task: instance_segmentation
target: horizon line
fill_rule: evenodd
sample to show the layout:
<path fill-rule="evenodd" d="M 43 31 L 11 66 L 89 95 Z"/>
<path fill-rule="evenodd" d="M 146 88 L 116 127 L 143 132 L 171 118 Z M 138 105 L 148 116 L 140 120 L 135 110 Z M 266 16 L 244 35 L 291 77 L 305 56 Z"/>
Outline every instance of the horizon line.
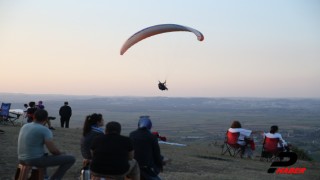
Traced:
<path fill-rule="evenodd" d="M 251 96 L 147 96 L 127 95 L 88 95 L 82 94 L 84 95 L 66 94 L 57 94 L 51 93 L 53 94 L 47 93 L 23 93 L 15 92 L 17 93 L 5 92 L 0 92 L 0 95 L 4 94 L 17 95 L 24 95 L 43 96 L 65 96 L 84 97 L 98 97 L 103 98 L 112 97 L 117 98 L 121 97 L 126 98 L 124 97 L 137 98 L 231 98 L 237 98 L 256 99 L 320 99 L 320 97 L 279 97 L 275 97 Z"/>

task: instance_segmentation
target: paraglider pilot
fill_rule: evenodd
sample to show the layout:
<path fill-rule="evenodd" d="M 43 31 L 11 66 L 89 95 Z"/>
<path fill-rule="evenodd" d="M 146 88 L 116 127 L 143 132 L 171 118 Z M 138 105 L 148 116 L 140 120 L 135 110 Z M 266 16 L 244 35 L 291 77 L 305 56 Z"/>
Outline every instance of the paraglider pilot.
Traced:
<path fill-rule="evenodd" d="M 158 86 L 161 91 L 168 90 L 168 88 L 166 86 L 166 81 L 163 83 L 161 83 L 160 80 Z"/>

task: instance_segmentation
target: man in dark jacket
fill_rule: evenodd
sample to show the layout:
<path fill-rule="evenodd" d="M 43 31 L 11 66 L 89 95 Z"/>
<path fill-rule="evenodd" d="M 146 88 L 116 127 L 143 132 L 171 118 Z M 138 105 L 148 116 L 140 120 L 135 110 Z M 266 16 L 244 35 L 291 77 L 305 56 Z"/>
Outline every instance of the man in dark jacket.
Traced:
<path fill-rule="evenodd" d="M 157 137 L 151 133 L 152 122 L 151 121 L 148 116 L 141 116 L 139 120 L 138 127 L 138 129 L 130 133 L 130 138 L 132 139 L 134 148 L 134 157 L 138 162 L 140 169 L 140 176 L 145 179 L 158 180 L 161 178 L 157 175 L 163 170 L 162 158 L 158 141 Z"/>
<path fill-rule="evenodd" d="M 129 177 L 133 180 L 140 180 L 140 176 L 139 167 L 137 161 L 133 158 L 134 154 L 133 145 L 130 138 L 120 135 L 121 131 L 121 126 L 119 122 L 110 121 L 106 126 L 105 135 L 98 136 L 94 139 L 90 149 L 92 153 L 91 171 L 93 178 L 97 177 L 109 179 L 126 179 L 123 177 Z"/>
<path fill-rule="evenodd" d="M 65 128 L 69 128 L 69 124 L 70 118 L 72 115 L 72 110 L 70 106 L 69 107 L 68 102 L 64 102 L 64 106 L 61 107 L 59 111 L 59 115 L 61 116 L 60 120 L 62 129 L 65 125 Z"/>

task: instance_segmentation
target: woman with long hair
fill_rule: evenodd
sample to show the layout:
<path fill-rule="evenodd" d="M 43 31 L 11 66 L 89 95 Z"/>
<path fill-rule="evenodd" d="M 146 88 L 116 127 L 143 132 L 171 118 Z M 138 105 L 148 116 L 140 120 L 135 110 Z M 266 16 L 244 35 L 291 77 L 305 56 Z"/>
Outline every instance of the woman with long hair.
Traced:
<path fill-rule="evenodd" d="M 92 157 L 90 150 L 90 148 L 95 137 L 105 134 L 104 133 L 103 127 L 104 125 L 103 115 L 95 113 L 87 116 L 84 123 L 82 136 L 81 141 L 81 152 L 84 159 L 83 164 L 85 165 L 83 166 L 88 166 L 90 164 Z"/>
<path fill-rule="evenodd" d="M 249 158 L 252 158 L 253 154 L 253 152 L 255 149 L 255 145 L 253 140 L 251 137 L 252 134 L 257 134 L 262 132 L 260 131 L 254 131 L 242 128 L 241 123 L 238 121 L 233 121 L 230 128 L 228 130 L 229 132 L 234 133 L 239 133 L 239 135 L 237 143 L 238 144 L 240 145 L 242 149 L 242 153 L 241 156 L 242 156 L 246 153 Z M 247 145 L 250 145 L 250 148 L 247 147 Z"/>

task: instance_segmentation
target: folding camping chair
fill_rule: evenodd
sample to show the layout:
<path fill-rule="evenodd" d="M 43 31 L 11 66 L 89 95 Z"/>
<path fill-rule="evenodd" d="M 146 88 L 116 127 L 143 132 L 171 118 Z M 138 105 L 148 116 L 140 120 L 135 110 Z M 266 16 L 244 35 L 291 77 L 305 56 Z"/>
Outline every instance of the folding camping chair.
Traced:
<path fill-rule="evenodd" d="M 222 146 L 222 150 L 221 154 L 223 155 L 227 153 L 228 152 L 230 156 L 235 157 L 239 154 L 241 158 L 245 148 L 245 146 L 240 145 L 237 143 L 239 138 L 240 134 L 239 132 L 234 133 L 227 131 L 226 134 L 225 140 L 223 145 Z"/>
<path fill-rule="evenodd" d="M 15 120 L 19 119 L 20 115 L 21 114 L 16 114 L 15 113 L 16 117 L 10 116 L 10 111 L 11 103 L 3 103 L 1 104 L 0 119 L 0 123 L 3 124 L 13 124 L 11 125 L 15 126 Z"/>
<path fill-rule="evenodd" d="M 272 161 L 279 157 L 278 156 L 278 155 L 280 152 L 279 147 L 278 149 L 279 138 L 271 138 L 265 137 L 264 140 L 263 144 L 262 149 L 260 160 L 266 159 L 268 163 L 268 161 Z"/>

